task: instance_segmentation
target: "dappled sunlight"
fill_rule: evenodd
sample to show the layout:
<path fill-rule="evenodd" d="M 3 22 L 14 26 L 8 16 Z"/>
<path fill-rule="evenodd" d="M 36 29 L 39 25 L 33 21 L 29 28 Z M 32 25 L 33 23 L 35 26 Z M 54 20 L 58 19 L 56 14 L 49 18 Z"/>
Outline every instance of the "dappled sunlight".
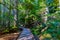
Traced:
<path fill-rule="evenodd" d="M 45 38 L 51 39 L 52 38 L 51 34 L 49 34 L 47 33 L 42 35 L 38 38 L 41 40 L 45 39 L 48 40 Z"/>

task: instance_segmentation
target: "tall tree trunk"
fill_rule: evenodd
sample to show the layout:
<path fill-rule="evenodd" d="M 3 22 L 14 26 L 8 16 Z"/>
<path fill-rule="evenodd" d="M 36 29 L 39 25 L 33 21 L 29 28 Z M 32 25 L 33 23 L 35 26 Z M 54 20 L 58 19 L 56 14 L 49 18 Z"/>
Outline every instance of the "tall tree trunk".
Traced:
<path fill-rule="evenodd" d="M 11 8 L 11 4 L 9 7 L 8 18 L 8 22 L 7 26 L 10 30 L 10 20 Z M 11 0 L 8 2 L 11 3 Z"/>
<path fill-rule="evenodd" d="M 2 8 L 3 6 L 2 11 L 2 25 L 4 28 L 4 14 L 5 10 L 3 5 Z M 4 3 L 4 0 L 1 1 Z"/>
<path fill-rule="evenodd" d="M 17 18 L 16 13 L 16 9 L 14 9 L 14 13 L 15 11 L 14 16 L 14 27 L 16 27 L 16 20 L 17 22 L 16 16 Z"/>
<path fill-rule="evenodd" d="M 42 15 L 42 24 L 43 26 L 41 30 L 40 29 L 41 33 L 45 31 L 46 29 L 47 31 L 48 26 L 46 24 L 48 17 L 49 16 L 45 16 L 49 13 L 49 10 L 47 6 L 45 10 L 45 11 Z"/>
<path fill-rule="evenodd" d="M 0 27 L 1 25 L 1 12 L 2 14 L 1 9 L 1 3 L 0 6 Z"/>
<path fill-rule="evenodd" d="M 15 8 L 14 10 L 14 14 L 13 12 L 14 18 L 14 27 L 16 27 L 17 15 L 16 14 L 16 10 Z M 16 8 L 16 0 L 14 0 L 14 7 Z"/>
<path fill-rule="evenodd" d="M 16 7 L 15 11 L 16 13 L 14 15 L 14 21 L 15 19 L 14 24 L 17 28 L 18 26 L 18 10 L 19 12 L 18 7 L 18 2 L 19 1 L 15 0 L 15 9 Z"/>

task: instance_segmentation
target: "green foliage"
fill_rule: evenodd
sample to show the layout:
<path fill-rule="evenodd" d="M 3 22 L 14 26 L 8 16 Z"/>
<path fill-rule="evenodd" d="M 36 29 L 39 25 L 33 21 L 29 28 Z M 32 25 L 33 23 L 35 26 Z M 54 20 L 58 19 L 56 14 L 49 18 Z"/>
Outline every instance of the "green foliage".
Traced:
<path fill-rule="evenodd" d="M 17 31 L 17 30 L 19 27 L 16 26 L 16 23 L 18 23 L 18 26 L 20 25 L 28 26 L 28 27 L 31 27 L 31 30 L 33 34 L 39 35 L 41 34 L 44 35 L 44 34 L 48 34 L 48 33 L 51 35 L 52 38 L 56 37 L 56 38 L 60 39 L 60 32 L 59 31 L 60 31 L 60 12 L 59 11 L 60 11 L 60 9 L 58 7 L 59 4 L 58 4 L 58 0 L 18 0 L 18 5 L 15 5 L 16 3 L 14 5 L 14 1 L 11 0 L 12 2 L 10 2 L 10 0 L 8 0 L 7 1 L 5 0 L 5 3 L 4 4 L 0 4 L 7 8 L 8 11 L 5 10 L 5 12 L 3 12 L 1 11 L 2 9 L 1 8 L 4 8 L 2 6 L 0 6 L 1 8 L 0 8 L 0 30 L 2 28 L 2 30 L 3 32 L 11 32 L 12 31 L 13 32 L 14 31 L 14 32 Z M 43 33 L 41 33 L 42 28 L 43 30 L 44 24 L 46 25 L 46 27 L 49 26 L 46 31 L 46 30 Z M 43 14 L 46 12 L 45 8 L 48 7 L 49 14 L 46 15 Z M 43 17 L 47 16 L 47 20 L 45 24 L 43 19 Z M 8 25 L 10 20 L 10 26 Z M 15 10 L 14 12 L 13 10 Z M 3 27 L 4 27 L 4 30 Z M 53 13 L 51 14 L 51 13 Z M 42 16 L 44 16 L 42 17 Z M 15 19 L 14 18 L 15 17 Z M 49 40 L 49 39 L 47 38 Z M 0 1 L 1 2 L 1 1 Z M 3 3 L 3 2 L 2 2 Z M 9 11 L 10 11 L 10 12 Z M 12 12 L 13 11 L 13 12 Z"/>
<path fill-rule="evenodd" d="M 46 5 L 48 6 L 50 14 L 51 13 L 57 12 L 56 11 L 57 7 L 58 9 L 59 4 L 59 0 L 46 0 Z"/>

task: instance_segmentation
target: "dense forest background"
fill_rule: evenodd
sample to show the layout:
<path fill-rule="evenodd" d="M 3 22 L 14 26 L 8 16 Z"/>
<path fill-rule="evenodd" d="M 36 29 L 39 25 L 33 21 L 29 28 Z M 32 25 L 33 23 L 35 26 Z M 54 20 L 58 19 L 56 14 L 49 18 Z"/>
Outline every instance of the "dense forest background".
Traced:
<path fill-rule="evenodd" d="M 60 0 L 0 0 L 0 34 L 3 33 L 9 33 L 18 31 L 20 30 L 18 30 L 21 25 L 27 26 L 32 28 L 31 29 L 32 33 L 38 35 L 38 36 L 42 35 L 46 38 L 48 39 L 52 39 L 53 37 L 53 40 L 60 40 Z"/>

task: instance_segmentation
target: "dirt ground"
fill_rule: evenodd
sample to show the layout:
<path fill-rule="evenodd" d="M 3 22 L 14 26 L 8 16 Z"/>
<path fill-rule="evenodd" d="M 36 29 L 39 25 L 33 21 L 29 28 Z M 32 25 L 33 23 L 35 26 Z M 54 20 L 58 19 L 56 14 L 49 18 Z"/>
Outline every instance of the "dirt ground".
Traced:
<path fill-rule="evenodd" d="M 11 40 L 16 39 L 17 35 L 18 37 L 19 32 L 15 33 L 8 34 L 2 35 L 0 35 L 0 40 Z"/>
<path fill-rule="evenodd" d="M 0 35 L 0 40 L 16 40 L 17 36 L 18 36 L 19 32 L 14 33 L 8 34 Z M 42 40 L 44 38 L 42 36 L 38 39 Z"/>

